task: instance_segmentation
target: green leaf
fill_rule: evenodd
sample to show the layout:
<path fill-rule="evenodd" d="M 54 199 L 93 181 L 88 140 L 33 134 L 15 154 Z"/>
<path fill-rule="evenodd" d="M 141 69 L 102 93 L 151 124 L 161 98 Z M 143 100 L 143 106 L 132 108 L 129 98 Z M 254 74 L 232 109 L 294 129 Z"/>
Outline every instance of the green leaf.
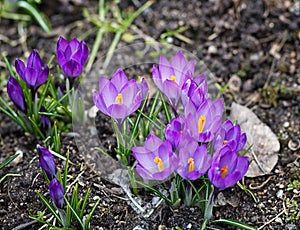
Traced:
<path fill-rule="evenodd" d="M 11 162 L 17 157 L 19 156 L 19 153 L 17 153 L 13 155 L 8 158 L 2 163 L 0 165 L 0 170 L 6 166 Z"/>
<path fill-rule="evenodd" d="M 53 215 L 62 226 L 62 221 L 58 214 L 56 213 L 56 209 L 53 207 L 43 195 L 37 191 L 36 192 L 36 193 L 48 209 Z"/>
<path fill-rule="evenodd" d="M 72 213 L 73 214 L 80 225 L 82 230 L 85 230 L 86 229 L 84 224 L 76 212 L 72 207 L 71 205 L 65 197 L 65 201 L 66 203 L 69 207 Z"/>
<path fill-rule="evenodd" d="M 85 229 L 88 229 L 89 227 L 89 223 L 93 214 L 95 211 L 100 202 L 101 199 L 99 198 L 92 208 L 92 209 L 88 215 L 85 221 Z"/>
<path fill-rule="evenodd" d="M 223 218 L 216 220 L 212 221 L 212 223 L 219 224 L 224 224 L 233 226 L 248 230 L 256 230 L 257 228 L 244 223 L 239 221 L 228 219 L 221 219 Z"/>

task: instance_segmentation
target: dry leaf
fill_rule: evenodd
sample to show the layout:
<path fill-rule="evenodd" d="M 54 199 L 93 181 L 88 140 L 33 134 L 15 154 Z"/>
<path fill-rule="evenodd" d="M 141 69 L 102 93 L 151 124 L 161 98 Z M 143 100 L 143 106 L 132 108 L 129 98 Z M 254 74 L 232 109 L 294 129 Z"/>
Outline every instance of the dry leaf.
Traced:
<path fill-rule="evenodd" d="M 277 154 L 280 149 L 280 144 L 276 136 L 272 131 L 269 126 L 265 124 L 248 108 L 239 104 L 233 103 L 231 107 L 231 111 L 230 120 L 236 121 L 240 124 L 242 131 L 246 133 L 247 137 L 247 147 L 253 144 L 252 150 L 246 154 L 253 160 L 249 167 L 249 169 L 246 176 L 251 177 L 255 177 L 264 175 L 269 174 L 276 164 L 278 160 L 278 154 Z"/>

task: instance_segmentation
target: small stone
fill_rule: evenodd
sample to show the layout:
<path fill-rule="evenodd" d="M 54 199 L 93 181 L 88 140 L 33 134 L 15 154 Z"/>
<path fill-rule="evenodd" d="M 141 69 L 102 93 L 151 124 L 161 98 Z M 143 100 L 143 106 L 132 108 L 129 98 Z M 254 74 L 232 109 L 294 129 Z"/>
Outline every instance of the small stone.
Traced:
<path fill-rule="evenodd" d="M 290 123 L 286 121 L 286 122 L 283 123 L 283 127 L 286 128 L 288 128 L 290 124 Z"/>
<path fill-rule="evenodd" d="M 18 155 L 11 163 L 12 165 L 16 165 L 20 163 L 23 159 L 23 151 L 19 150 L 17 150 L 15 154 L 19 154 Z"/>
<path fill-rule="evenodd" d="M 100 199 L 101 198 L 97 195 L 93 197 L 94 202 L 95 201 Z"/>
<path fill-rule="evenodd" d="M 98 109 L 95 105 L 93 106 L 88 110 L 88 114 L 90 118 L 95 118 L 97 114 L 98 110 Z"/>
<path fill-rule="evenodd" d="M 192 224 L 190 223 L 189 223 L 186 228 L 189 229 L 193 228 L 192 227 Z"/>
<path fill-rule="evenodd" d="M 276 194 L 277 198 L 281 199 L 283 195 L 283 190 L 280 189 Z"/>
<path fill-rule="evenodd" d="M 280 184 L 277 186 L 281 189 L 283 189 L 285 186 L 282 184 Z"/>
<path fill-rule="evenodd" d="M 158 228 L 158 230 L 165 230 L 166 228 L 166 226 L 164 225 L 159 225 Z"/>
<path fill-rule="evenodd" d="M 211 54 L 217 54 L 218 51 L 216 47 L 211 45 L 211 46 L 208 47 L 208 53 Z"/>

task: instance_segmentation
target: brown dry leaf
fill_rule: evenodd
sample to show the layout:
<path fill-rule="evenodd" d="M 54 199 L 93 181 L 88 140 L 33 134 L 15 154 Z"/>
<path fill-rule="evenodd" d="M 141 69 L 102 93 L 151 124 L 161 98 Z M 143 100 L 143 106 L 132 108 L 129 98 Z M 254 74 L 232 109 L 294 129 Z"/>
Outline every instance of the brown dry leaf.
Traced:
<path fill-rule="evenodd" d="M 231 107 L 231 112 L 230 119 L 237 122 L 241 127 L 242 131 L 246 133 L 247 137 L 247 147 L 253 144 L 252 150 L 246 154 L 253 160 L 250 165 L 246 177 L 255 177 L 264 175 L 269 174 L 276 164 L 278 160 L 278 154 L 277 154 L 280 149 L 280 144 L 276 136 L 269 127 L 265 124 L 248 108 L 239 104 L 233 103 Z"/>

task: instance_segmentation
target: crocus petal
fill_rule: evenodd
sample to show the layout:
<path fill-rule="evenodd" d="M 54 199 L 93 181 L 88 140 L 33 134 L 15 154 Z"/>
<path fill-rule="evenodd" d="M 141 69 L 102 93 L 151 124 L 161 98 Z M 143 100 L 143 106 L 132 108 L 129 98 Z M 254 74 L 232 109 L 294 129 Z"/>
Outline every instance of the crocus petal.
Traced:
<path fill-rule="evenodd" d="M 23 91 L 19 83 L 16 79 L 11 76 L 10 76 L 9 80 L 7 84 L 7 91 L 10 98 L 16 106 L 17 108 L 23 112 L 26 112 L 26 109 L 24 96 Z"/>
<path fill-rule="evenodd" d="M 159 67 L 159 71 L 162 82 L 163 82 L 168 79 L 175 74 L 173 69 L 170 63 L 167 59 L 167 58 L 162 55 L 160 56 Z"/>
<path fill-rule="evenodd" d="M 77 77 L 81 74 L 82 70 L 82 65 L 80 65 L 77 61 L 73 60 L 71 60 L 67 61 L 63 66 L 62 64 L 62 69 L 65 74 L 69 77 Z"/>
<path fill-rule="evenodd" d="M 122 69 L 118 69 L 114 75 L 113 76 L 111 80 L 111 82 L 116 88 L 118 92 L 120 92 L 124 85 L 128 82 L 128 78 L 127 77 Z"/>
<path fill-rule="evenodd" d="M 47 81 L 49 73 L 49 68 L 46 66 L 44 70 L 40 72 L 39 76 L 37 78 L 35 87 L 37 88 L 39 86 L 43 84 Z"/>
<path fill-rule="evenodd" d="M 152 72 L 153 80 L 155 84 L 158 88 L 159 89 L 162 91 L 162 81 L 160 73 L 156 65 L 154 63 L 152 70 Z"/>
<path fill-rule="evenodd" d="M 107 110 L 107 107 L 101 96 L 100 96 L 98 92 L 94 92 L 93 97 L 93 101 L 97 108 L 103 113 L 107 115 L 110 115 Z"/>
<path fill-rule="evenodd" d="M 162 90 L 165 94 L 169 100 L 171 104 L 172 107 L 175 108 L 177 107 L 179 99 L 180 99 L 180 92 L 181 92 L 176 82 L 175 82 L 171 80 L 167 80 L 163 82 L 163 90 Z"/>
<path fill-rule="evenodd" d="M 64 191 L 62 186 L 56 178 L 53 178 L 50 183 L 49 186 L 49 190 L 50 196 L 54 203 L 56 207 L 61 209 L 64 208 Z"/>
<path fill-rule="evenodd" d="M 40 167 L 44 170 L 50 180 L 56 177 L 57 171 L 57 169 L 54 158 L 52 154 L 47 148 L 40 146 L 38 146 L 38 150 Z"/>
<path fill-rule="evenodd" d="M 19 59 L 16 59 L 15 64 L 16 71 L 21 78 L 25 81 L 24 77 L 23 79 L 25 69 L 25 65 L 24 62 Z"/>
<path fill-rule="evenodd" d="M 57 50 L 59 50 L 63 52 L 64 52 L 67 46 L 68 46 L 68 42 L 69 41 L 65 40 L 61 35 L 57 43 Z"/>

